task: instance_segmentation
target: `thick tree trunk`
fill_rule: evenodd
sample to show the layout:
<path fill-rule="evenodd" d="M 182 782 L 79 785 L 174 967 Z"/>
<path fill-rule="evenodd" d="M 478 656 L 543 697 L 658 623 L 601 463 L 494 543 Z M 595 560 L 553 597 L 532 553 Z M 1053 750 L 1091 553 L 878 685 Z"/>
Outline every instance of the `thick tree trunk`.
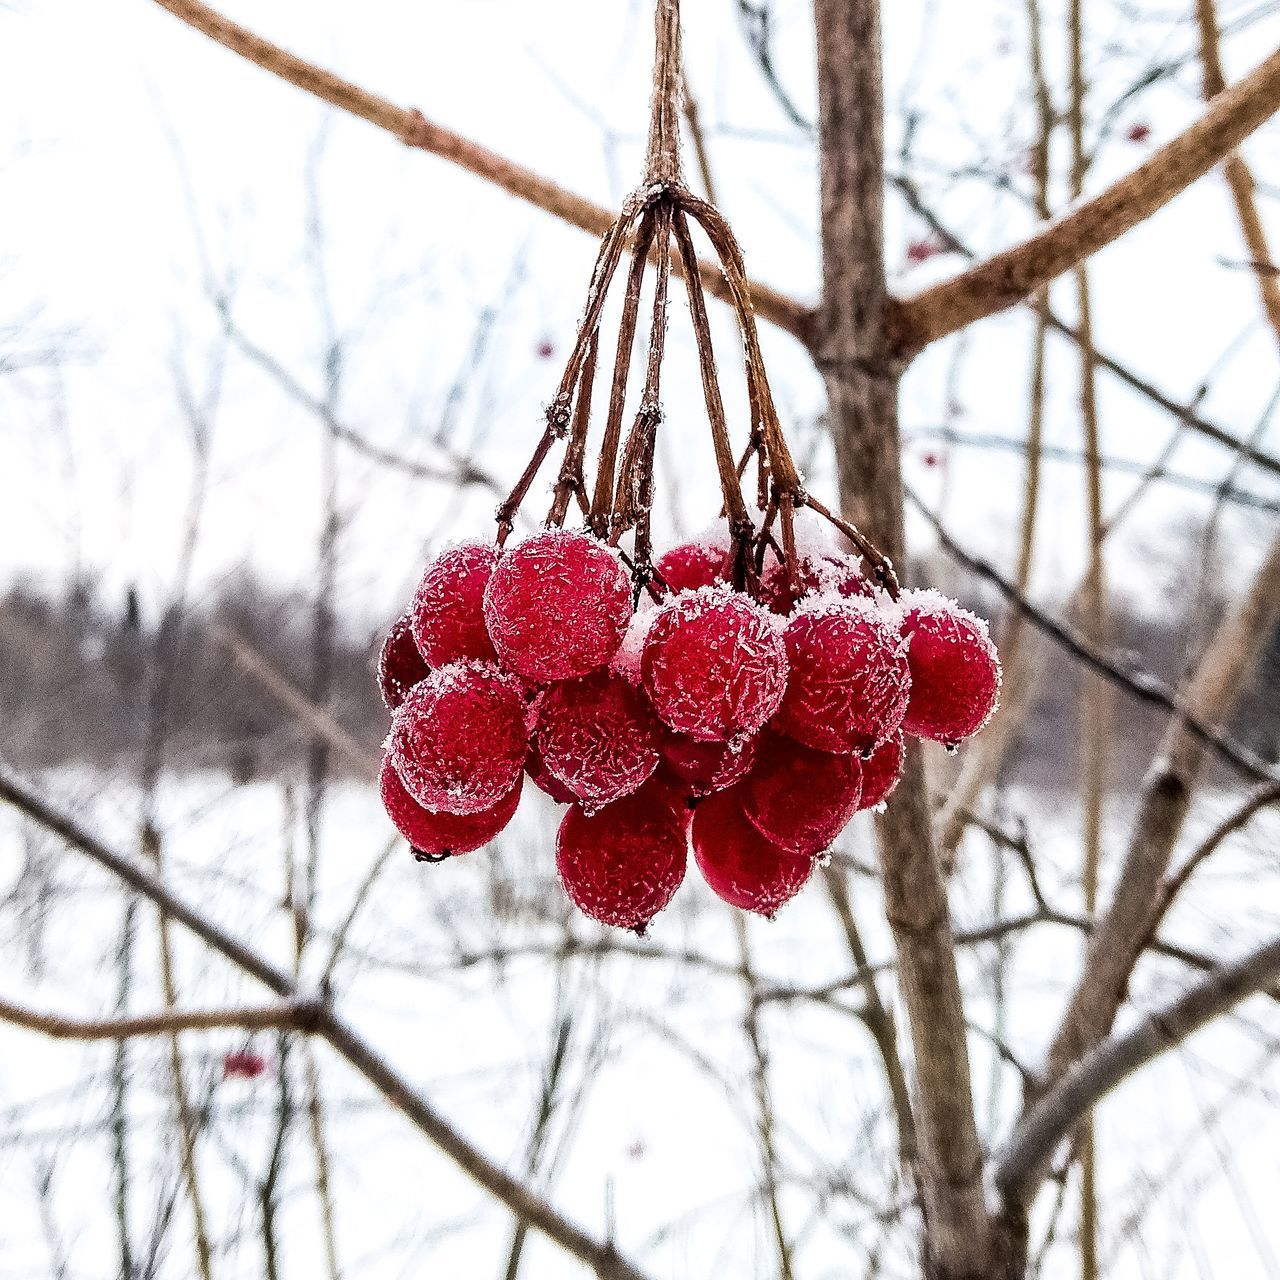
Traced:
<path fill-rule="evenodd" d="M 884 320 L 887 294 L 883 256 L 883 123 L 878 0 L 815 0 L 819 97 L 823 295 L 813 336 L 813 354 L 826 382 L 844 512 L 900 565 L 904 558 L 903 498 L 899 459 L 898 392 L 901 369 L 889 352 Z M 926 1271 L 938 1280 L 976 1280 L 993 1275 L 990 1225 L 982 1189 L 983 1155 L 976 1130 L 963 1012 L 945 889 L 934 844 L 930 807 L 921 756 L 909 749 L 904 775 L 877 829 L 886 910 L 898 951 L 900 984 L 913 1043 Z"/>

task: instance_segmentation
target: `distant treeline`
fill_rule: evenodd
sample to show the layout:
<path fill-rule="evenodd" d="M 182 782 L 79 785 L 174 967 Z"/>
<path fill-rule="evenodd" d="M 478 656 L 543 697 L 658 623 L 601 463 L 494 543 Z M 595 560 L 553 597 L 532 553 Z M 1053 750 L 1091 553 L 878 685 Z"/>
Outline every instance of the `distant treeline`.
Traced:
<path fill-rule="evenodd" d="M 0 595 L 0 755 L 29 769 L 77 762 L 115 771 L 141 769 L 149 756 L 171 769 L 219 768 L 242 780 L 299 769 L 310 745 L 305 727 L 236 663 L 218 636 L 220 628 L 239 637 L 304 693 L 316 688 L 318 662 L 314 601 L 241 573 L 182 615 L 147 617 L 132 590 L 111 601 L 81 582 L 58 594 L 19 583 Z M 1069 657 L 1049 648 L 1041 664 L 1035 709 L 1022 734 L 1012 780 L 1050 787 L 1073 785 L 1078 731 L 1079 668 Z M 385 620 L 369 619 L 367 627 L 334 632 L 327 668 L 328 708 L 342 726 L 373 753 L 388 723 L 372 675 Z M 1156 618 L 1112 611 L 1110 650 L 1175 683 L 1191 657 L 1186 616 Z M 1231 727 L 1236 736 L 1270 760 L 1280 755 L 1280 634 L 1276 631 Z M 1128 784 L 1146 768 L 1164 721 L 1163 714 L 1118 692 L 1112 733 L 1115 783 Z M 954 579 L 947 588 L 986 617 L 1000 618 L 1000 603 Z"/>

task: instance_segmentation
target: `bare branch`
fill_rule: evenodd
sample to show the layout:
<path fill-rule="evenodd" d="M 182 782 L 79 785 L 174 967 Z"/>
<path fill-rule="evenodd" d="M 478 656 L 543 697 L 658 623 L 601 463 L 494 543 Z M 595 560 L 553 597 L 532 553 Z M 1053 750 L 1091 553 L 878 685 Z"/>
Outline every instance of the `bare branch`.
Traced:
<path fill-rule="evenodd" d="M 1131 173 L 1020 244 L 954 278 L 898 303 L 889 319 L 891 343 L 900 355 L 907 358 L 935 341 L 1030 297 L 1034 292 L 1146 220 L 1232 152 L 1280 107 L 1280 52 L 1276 50 L 1242 81 L 1218 95 L 1203 116 Z"/>
<path fill-rule="evenodd" d="M 510 1211 L 589 1267 L 602 1280 L 647 1280 L 643 1272 L 618 1254 L 611 1242 L 599 1242 L 562 1215 L 527 1186 L 501 1168 L 467 1140 L 325 1002 L 315 1006 L 313 1030 L 371 1084 L 456 1165 Z M 166 888 L 151 872 L 115 851 L 36 792 L 26 781 L 0 762 L 0 798 L 57 835 L 151 902 L 228 960 L 287 1001 L 297 1002 L 302 996 L 288 975 Z"/>
<path fill-rule="evenodd" d="M 79 1019 L 32 1009 L 0 999 L 0 1020 L 16 1025 L 54 1039 L 88 1041 L 107 1040 L 116 1041 L 156 1035 L 171 1035 L 186 1031 L 201 1031 L 231 1028 L 245 1030 L 306 1028 L 313 1019 L 318 1005 L 312 1001 L 292 1001 L 263 1007 L 161 1012 L 155 1014 L 112 1019 Z"/>
<path fill-rule="evenodd" d="M 1006 1199 L 1025 1206 L 1042 1180 L 1056 1148 L 1111 1089 L 1252 994 L 1260 992 L 1280 978 L 1280 938 L 1265 945 L 1232 964 L 1223 967 L 1165 1007 L 1146 1016 L 1136 1027 L 1099 1045 L 1078 1062 L 1024 1117 L 996 1162 L 995 1182 Z"/>
<path fill-rule="evenodd" d="M 321 99 L 394 135 L 407 145 L 438 156 L 495 185 L 522 200 L 597 237 L 604 237 L 614 219 L 611 212 L 473 141 L 425 118 L 419 110 L 403 108 L 291 53 L 230 20 L 198 0 L 155 0 L 161 7 L 203 34 L 272 74 Z M 810 312 L 804 305 L 756 282 L 751 291 L 758 314 L 803 340 L 810 321 Z M 725 299 L 729 294 L 722 274 L 716 265 L 702 261 L 698 269 L 706 291 Z"/>

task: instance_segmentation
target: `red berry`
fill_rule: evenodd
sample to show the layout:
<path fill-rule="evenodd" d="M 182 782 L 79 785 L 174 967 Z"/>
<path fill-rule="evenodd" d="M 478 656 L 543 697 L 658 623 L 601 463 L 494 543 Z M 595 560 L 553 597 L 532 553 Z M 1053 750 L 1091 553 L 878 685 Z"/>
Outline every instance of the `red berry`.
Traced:
<path fill-rule="evenodd" d="M 569 679 L 606 666 L 618 651 L 632 615 L 630 581 L 616 553 L 586 534 L 552 529 L 534 535 L 504 555 L 493 572 L 484 596 L 484 615 L 490 636 L 503 664 L 528 680 L 542 682 Z"/>
<path fill-rule="evenodd" d="M 745 817 L 738 788 L 708 797 L 694 812 L 692 838 L 695 859 L 708 886 L 726 903 L 770 918 L 803 887 L 813 870 L 814 858 L 779 847 L 768 840 Z"/>
<path fill-rule="evenodd" d="M 929 239 L 917 239 L 908 244 L 906 252 L 907 261 L 912 264 L 920 264 L 943 252 L 943 248 L 937 241 Z"/>
<path fill-rule="evenodd" d="M 392 712 L 403 702 L 410 689 L 429 674 L 430 668 L 421 656 L 412 634 L 410 617 L 406 615 L 397 620 L 388 632 L 379 655 L 378 668 L 378 681 L 384 703 Z"/>
<path fill-rule="evenodd" d="M 656 711 L 668 726 L 701 741 L 740 741 L 757 731 L 778 708 L 787 684 L 787 656 L 775 620 L 756 603 L 721 586 L 678 595 L 657 611 L 644 646 L 641 666 L 643 682 Z"/>
<path fill-rule="evenodd" d="M 797 599 L 807 596 L 834 593 L 844 598 L 866 597 L 874 599 L 874 588 L 863 574 L 856 559 L 852 556 L 830 554 L 815 558 L 807 556 L 801 558 L 797 567 L 798 596 L 794 598 L 784 565 L 776 559 L 768 565 L 761 577 L 760 601 L 777 614 L 786 615 L 792 612 Z"/>
<path fill-rule="evenodd" d="M 388 748 L 396 771 L 412 797 L 433 812 L 472 816 L 489 809 L 507 796 L 521 772 L 527 751 L 525 707 L 519 682 L 487 663 L 453 663 L 434 671 L 412 690 L 393 718 Z"/>
<path fill-rule="evenodd" d="M 267 1065 L 265 1058 L 261 1054 L 249 1049 L 227 1051 L 223 1058 L 223 1076 L 224 1080 L 237 1079 L 253 1080 L 260 1077 L 265 1073 Z"/>
<path fill-rule="evenodd" d="M 722 544 L 695 541 L 678 545 L 669 549 L 657 561 L 655 567 L 660 578 L 672 592 L 691 591 L 729 580 L 731 571 L 728 547 Z"/>
<path fill-rule="evenodd" d="M 540 358 L 545 359 L 549 359 L 555 354 L 555 348 L 552 342 L 548 339 L 544 339 L 537 345 L 537 353 Z"/>
<path fill-rule="evenodd" d="M 720 742 L 702 742 L 685 735 L 668 731 L 661 741 L 661 751 L 668 771 L 696 798 L 729 788 L 746 776 L 755 761 L 758 738 L 746 738 L 738 745 Z"/>
<path fill-rule="evenodd" d="M 858 809 L 862 811 L 875 808 L 888 798 L 898 781 L 902 771 L 904 756 L 904 736 L 899 733 L 879 746 L 861 762 L 862 772 L 862 789 Z"/>
<path fill-rule="evenodd" d="M 838 754 L 816 751 L 782 735 L 766 733 L 754 768 L 740 790 L 743 811 L 758 831 L 772 843 L 797 853 L 815 855 L 827 849 L 858 810 L 862 786 L 862 766 L 857 754 Z"/>
<path fill-rule="evenodd" d="M 911 692 L 903 727 L 914 735 L 952 746 L 978 732 L 987 723 L 998 701 L 1001 681 L 1000 663 L 984 622 L 934 591 L 905 592 L 900 602 L 904 610 L 902 632 L 909 642 L 908 658 L 911 672 Z"/>
<path fill-rule="evenodd" d="M 1151 126 L 1144 122 L 1139 121 L 1131 124 L 1126 132 L 1126 138 L 1130 143 L 1140 144 L 1148 140 L 1151 134 Z"/>
<path fill-rule="evenodd" d="M 906 710 L 910 681 L 904 645 L 870 601 L 853 600 L 836 604 L 816 602 L 802 607 L 788 623 L 784 635 L 792 675 L 775 726 L 807 746 L 830 752 L 868 751 L 897 732 Z"/>
<path fill-rule="evenodd" d="M 548 771 L 535 741 L 531 741 L 525 764 L 525 770 L 531 782 L 540 790 L 558 804 L 564 805 L 577 804 L 577 798 L 562 782 Z"/>
<path fill-rule="evenodd" d="M 601 923 L 641 931 L 669 902 L 684 879 L 687 859 L 687 818 L 674 808 L 668 796 L 660 787 L 650 786 L 609 806 L 592 816 L 575 806 L 566 813 L 558 832 L 556 856 L 558 873 L 569 896 L 582 912 Z"/>
<path fill-rule="evenodd" d="M 489 544 L 473 541 L 458 544 L 445 550 L 429 564 L 417 590 L 410 612 L 414 639 L 421 654 L 431 666 L 442 666 L 455 661 L 470 659 L 495 662 L 496 654 L 485 627 L 483 612 L 484 591 L 499 556 L 498 550 Z"/>
<path fill-rule="evenodd" d="M 622 676 L 606 671 L 553 685 L 539 700 L 533 737 L 544 766 L 590 812 L 638 790 L 653 773 L 658 763 L 658 725 L 645 701 Z"/>
<path fill-rule="evenodd" d="M 434 859 L 471 852 L 487 844 L 507 826 L 517 809 L 522 789 L 522 779 L 518 777 L 510 792 L 494 806 L 481 812 L 467 815 L 433 812 L 420 805 L 407 791 L 395 770 L 390 757 L 385 756 L 381 767 L 380 788 L 384 809 L 400 833 L 412 845 L 415 852 Z"/>

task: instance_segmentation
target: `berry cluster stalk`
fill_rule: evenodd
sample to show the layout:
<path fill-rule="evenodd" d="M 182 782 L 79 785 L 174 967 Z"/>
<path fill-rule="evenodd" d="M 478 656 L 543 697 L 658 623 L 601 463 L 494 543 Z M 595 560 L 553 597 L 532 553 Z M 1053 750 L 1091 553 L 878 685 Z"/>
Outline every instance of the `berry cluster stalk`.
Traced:
<path fill-rule="evenodd" d="M 533 455 L 497 515 L 499 547 L 510 537 L 515 516 L 556 442 L 567 442 L 545 525 L 562 528 L 574 503 L 591 533 L 623 553 L 637 596 L 646 589 L 657 598 L 666 588 L 653 564 L 651 531 L 656 441 L 663 417 L 660 390 L 673 253 L 678 254 L 697 351 L 708 422 L 732 550 L 731 578 L 735 588 L 757 596 L 767 555 L 772 552 L 785 567 L 790 588 L 798 594 L 799 582 L 794 524 L 796 511 L 807 508 L 839 530 L 858 551 L 881 586 L 895 599 L 899 588 L 892 564 L 865 535 L 804 489 L 781 426 L 767 376 L 743 254 L 726 220 L 715 206 L 691 193 L 683 181 L 679 133 L 682 82 L 679 0 L 656 0 L 654 85 L 645 169 L 641 186 L 628 197 L 602 241 L 578 332 Z M 695 222 L 707 238 L 720 265 L 741 335 L 751 429 L 744 450 L 735 456 L 723 398 L 692 229 Z M 625 255 L 630 255 L 594 486 L 588 494 L 585 468 L 604 307 Z M 653 265 L 655 278 L 643 387 L 628 431 L 623 426 L 647 265 Z M 760 515 L 753 518 L 742 485 L 754 461 L 756 469 L 754 501 Z M 619 544 L 628 533 L 634 538 L 629 556 Z"/>

